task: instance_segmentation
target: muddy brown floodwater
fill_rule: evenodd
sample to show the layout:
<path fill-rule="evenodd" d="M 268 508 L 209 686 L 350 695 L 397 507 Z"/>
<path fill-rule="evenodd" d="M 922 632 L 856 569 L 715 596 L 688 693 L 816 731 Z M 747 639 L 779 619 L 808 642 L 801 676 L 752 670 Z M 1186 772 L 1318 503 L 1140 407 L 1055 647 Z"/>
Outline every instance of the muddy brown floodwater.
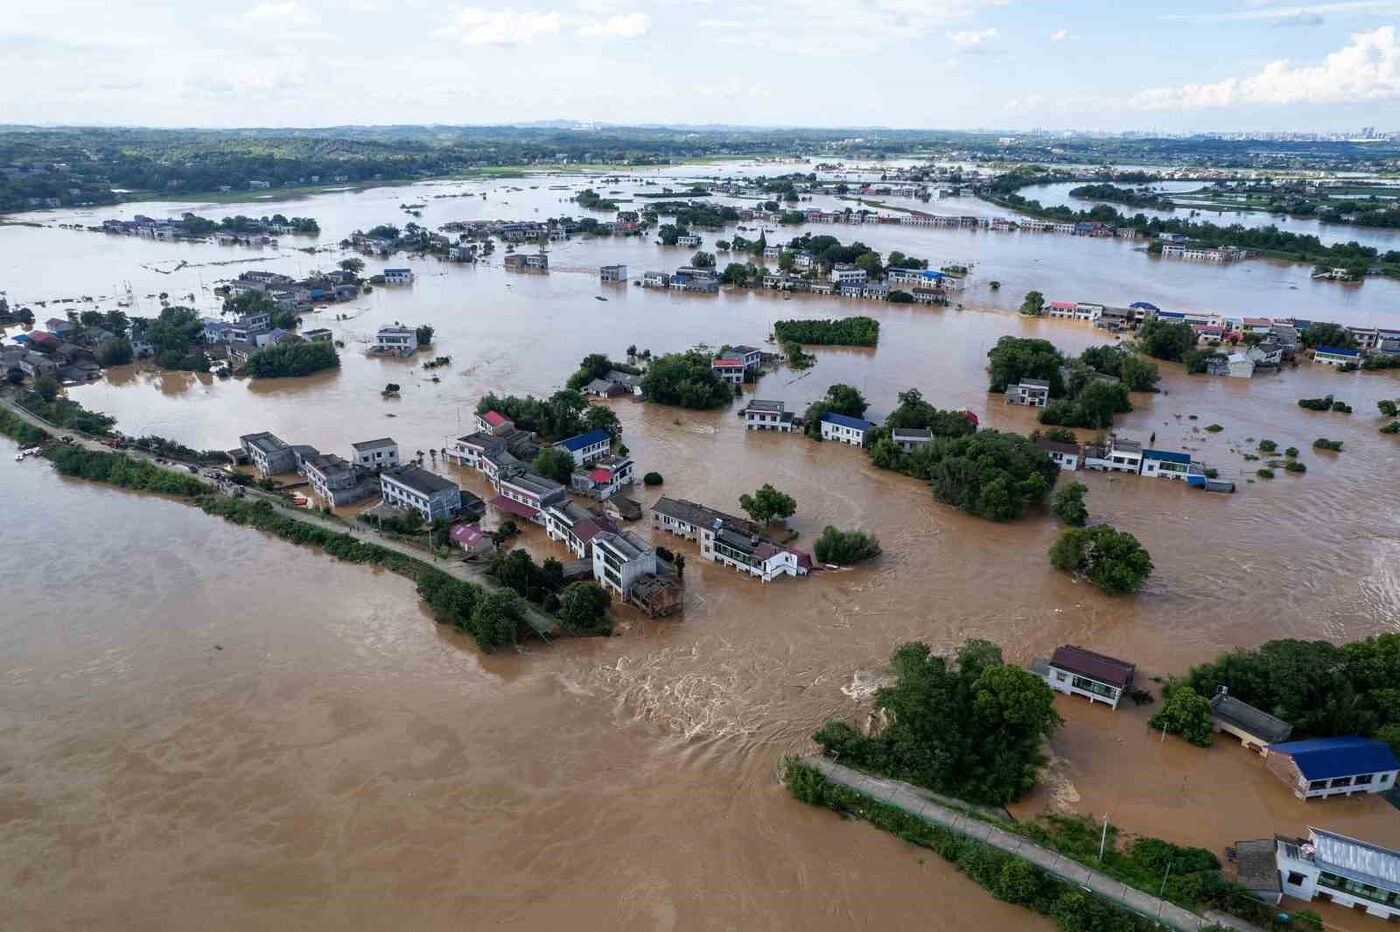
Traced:
<path fill-rule="evenodd" d="M 1091 513 L 1139 536 L 1158 568 L 1141 597 L 1111 600 L 1050 570 L 1045 554 L 1057 530 L 1046 516 L 998 526 L 950 511 L 910 479 L 872 469 L 858 450 L 745 431 L 733 411 L 701 414 L 613 400 L 638 465 L 665 475 L 664 492 L 732 509 L 739 493 L 768 481 L 796 496 L 799 544 L 832 523 L 875 530 L 887 553 L 871 566 L 763 586 L 692 559 L 683 621 L 656 623 L 620 609 L 621 635 L 483 658 L 468 641 L 433 625 L 402 578 L 336 562 L 169 502 L 60 479 L 39 462 L 14 463 L 0 440 L 0 510 L 7 527 L 0 571 L 0 878 L 5 928 L 296 929 L 1022 929 L 1050 924 L 991 898 L 929 853 L 792 801 L 774 780 L 778 762 L 832 714 L 862 720 L 891 648 L 915 638 L 949 650 L 970 636 L 994 639 L 1019 663 L 1070 640 L 1136 661 L 1145 676 L 1173 674 L 1224 649 L 1277 637 L 1353 638 L 1400 629 L 1400 490 L 1392 480 L 1397 440 L 1377 434 L 1376 399 L 1400 396 L 1395 374 L 1344 375 L 1309 365 L 1247 382 L 1189 377 L 1165 365 L 1163 394 L 1138 397 L 1120 432 L 1189 450 L 1241 483 L 1236 496 L 1198 495 L 1173 482 L 1084 474 Z M 343 453 L 350 441 L 390 433 L 408 450 L 442 447 L 483 391 L 551 391 L 586 352 L 762 341 L 775 318 L 866 312 L 883 323 L 878 350 L 819 350 L 813 371 L 766 375 L 757 394 L 804 405 L 837 380 L 860 386 L 881 414 L 910 386 L 941 406 L 973 408 L 986 425 L 1028 431 L 1034 419 L 984 393 L 984 352 L 1003 333 L 1043 336 L 1074 352 L 1103 338 L 1079 323 L 1023 320 L 969 294 L 977 310 L 933 310 L 737 294 L 713 298 L 598 289 L 593 268 L 605 261 L 671 269 L 684 257 L 644 242 L 568 243 L 548 278 L 414 262 L 419 281 L 316 316 L 348 343 L 339 373 L 260 385 L 129 368 L 73 394 L 135 432 L 157 432 L 195 446 L 233 446 L 239 434 L 260 429 Z M 1400 814 L 1376 798 L 1302 805 L 1265 777 L 1257 759 L 1225 741 L 1204 752 L 1147 731 L 1148 708 L 1109 711 L 1057 699 L 1065 718 L 1042 788 L 1015 808 L 1106 814 L 1124 829 L 1210 847 L 1315 825 L 1400 845 Z M 7 227 L 0 237 L 105 253 L 113 282 L 141 264 L 247 254 Z M 452 364 L 435 384 L 414 364 L 364 359 L 358 341 L 392 319 L 431 323 Z M 319 217 L 329 237 L 391 219 L 408 192 L 316 197 L 287 210 Z M 1302 449 L 1309 472 L 1256 482 L 1242 454 L 1266 437 Z M 546 217 L 566 192 L 493 185 L 474 215 L 529 215 L 495 200 L 534 197 Z M 1045 277 L 1073 287 L 1078 244 L 1040 238 Z M 1140 277 L 1144 293 L 1175 288 L 1153 278 L 1161 264 L 1113 244 L 1114 276 Z M 1353 313 L 1396 324 L 1396 314 L 1366 286 L 1349 294 Z M 1298 410 L 1295 399 L 1332 392 L 1356 407 L 1351 417 Z M 41 294 L 43 271 L 6 266 L 11 293 Z M 1217 309 L 1271 311 L 1222 286 Z M 943 238 L 901 232 L 937 264 Z M 523 541 L 538 556 L 563 553 L 531 528 Z M 291 253 L 250 267 L 332 262 Z M 1313 454 L 1317 436 L 1344 440 L 1343 454 Z M 399 402 L 381 402 L 377 390 L 388 380 L 405 385 Z M 468 202 L 429 201 L 442 223 Z M 999 276 L 997 258 L 980 259 L 976 282 Z M 1335 927 L 1364 929 L 1369 920 L 1329 915 Z M 965 237 L 965 253 L 993 239 Z"/>

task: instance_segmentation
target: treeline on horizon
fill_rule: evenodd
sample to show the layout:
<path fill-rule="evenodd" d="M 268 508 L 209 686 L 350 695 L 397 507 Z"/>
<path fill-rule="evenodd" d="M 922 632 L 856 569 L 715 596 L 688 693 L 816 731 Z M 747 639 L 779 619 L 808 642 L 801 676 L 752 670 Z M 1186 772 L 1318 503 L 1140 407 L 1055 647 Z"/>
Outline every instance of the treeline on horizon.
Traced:
<path fill-rule="evenodd" d="M 627 126 L 580 130 L 564 126 L 369 126 L 313 128 L 165 129 L 122 127 L 9 127 L 0 128 L 0 210 L 24 209 L 30 198 L 55 198 L 64 204 L 113 202 L 112 188 L 155 193 L 209 192 L 225 186 L 245 190 L 249 181 L 266 181 L 275 186 L 310 183 L 400 181 L 446 176 L 483 168 L 568 160 L 639 167 L 693 157 L 777 154 L 870 158 L 916 155 L 931 158 L 952 155 L 977 160 L 1099 164 L 1110 161 L 1240 168 L 1374 168 L 1400 155 L 1400 146 L 1384 143 L 1230 140 L 1207 137 L 1174 138 L 1023 135 L 1008 137 L 993 133 L 867 128 L 853 139 L 851 129 Z"/>

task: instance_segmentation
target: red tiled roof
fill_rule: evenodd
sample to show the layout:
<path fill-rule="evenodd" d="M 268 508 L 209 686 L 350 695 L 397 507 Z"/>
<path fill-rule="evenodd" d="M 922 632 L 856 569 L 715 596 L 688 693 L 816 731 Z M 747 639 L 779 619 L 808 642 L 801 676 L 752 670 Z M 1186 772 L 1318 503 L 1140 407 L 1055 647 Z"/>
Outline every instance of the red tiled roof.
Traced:
<path fill-rule="evenodd" d="M 588 474 L 590 479 L 594 482 L 601 483 L 606 483 L 611 481 L 613 477 L 612 471 L 602 467 L 592 469 Z"/>
<path fill-rule="evenodd" d="M 803 551 L 793 550 L 797 560 L 797 564 L 799 568 L 810 570 L 813 566 L 813 559 L 811 555 Z"/>
<path fill-rule="evenodd" d="M 494 427 L 506 423 L 509 419 L 498 412 L 491 410 L 482 415 L 483 420 L 490 425 Z"/>
<path fill-rule="evenodd" d="M 1077 308 L 1077 303 L 1070 301 L 1052 301 L 1050 304 L 1051 307 L 1059 309 L 1070 309 Z"/>
<path fill-rule="evenodd" d="M 743 359 L 739 358 L 720 358 L 714 360 L 712 365 L 719 367 L 744 367 L 745 363 Z"/>
<path fill-rule="evenodd" d="M 489 504 L 499 510 L 508 513 L 533 520 L 539 513 L 535 508 L 502 495 L 499 495 L 490 500 Z"/>
<path fill-rule="evenodd" d="M 1075 645 L 1064 645 L 1056 649 L 1050 661 L 1051 665 L 1073 673 L 1077 673 L 1102 683 L 1125 688 L 1131 681 L 1135 670 L 1135 665 L 1091 651 Z"/>

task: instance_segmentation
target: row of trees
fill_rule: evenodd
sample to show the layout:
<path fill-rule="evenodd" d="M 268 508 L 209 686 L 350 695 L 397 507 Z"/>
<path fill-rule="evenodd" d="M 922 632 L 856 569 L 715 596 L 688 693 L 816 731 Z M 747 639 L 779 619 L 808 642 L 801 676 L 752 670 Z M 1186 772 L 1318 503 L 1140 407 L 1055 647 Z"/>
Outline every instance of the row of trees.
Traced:
<path fill-rule="evenodd" d="M 340 361 L 334 345 L 328 341 L 300 341 L 271 345 L 252 354 L 243 366 L 246 374 L 254 378 L 277 378 L 305 376 L 316 372 L 339 367 Z"/>
<path fill-rule="evenodd" d="M 495 556 L 488 568 L 487 573 L 503 586 L 546 611 L 556 615 L 565 628 L 578 634 L 603 634 L 611 632 L 611 620 L 607 610 L 612 597 L 596 582 L 584 581 L 565 586 L 562 563 L 551 557 L 537 565 L 527 550 L 517 548 Z"/>
<path fill-rule="evenodd" d="M 791 341 L 801 344 L 822 345 L 872 346 L 877 344 L 879 336 L 879 322 L 865 315 L 836 319 L 781 320 L 774 323 L 774 335 L 780 343 Z"/>
<path fill-rule="evenodd" d="M 597 428 L 606 429 L 615 436 L 620 430 L 616 415 L 611 409 L 600 405 L 590 405 L 583 393 L 570 389 L 563 389 L 543 399 L 532 396 L 502 396 L 487 394 L 479 400 L 476 411 L 479 415 L 493 410 L 508 417 L 521 429 L 538 433 L 543 439 L 558 441 Z"/>

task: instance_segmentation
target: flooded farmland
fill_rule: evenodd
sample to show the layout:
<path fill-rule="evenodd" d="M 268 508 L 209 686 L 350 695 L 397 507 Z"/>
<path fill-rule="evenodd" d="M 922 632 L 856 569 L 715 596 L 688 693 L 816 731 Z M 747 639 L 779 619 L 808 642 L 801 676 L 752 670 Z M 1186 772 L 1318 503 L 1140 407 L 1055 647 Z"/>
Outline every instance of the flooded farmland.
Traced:
<path fill-rule="evenodd" d="M 1164 365 L 1162 394 L 1137 397 L 1119 432 L 1187 450 L 1241 484 L 1236 496 L 1208 496 L 1152 479 L 1083 473 L 1091 513 L 1139 536 L 1158 568 L 1140 598 L 1112 600 L 1051 570 L 1045 554 L 1057 530 L 1047 515 L 999 526 L 949 510 L 911 479 L 873 469 L 858 450 L 745 430 L 733 411 L 698 413 L 612 400 L 634 459 L 665 476 L 664 493 L 733 510 L 739 493 L 769 481 L 796 497 L 799 546 L 831 523 L 876 531 L 886 551 L 872 566 L 764 585 L 692 559 L 683 621 L 654 622 L 622 610 L 620 636 L 489 656 L 432 623 L 402 578 L 336 562 L 162 500 L 59 479 L 40 462 L 0 457 L 0 510 L 8 519 L 0 648 L 0 883 L 19 928 L 388 928 L 845 929 L 1051 928 L 1048 922 L 992 898 L 931 854 L 791 800 L 774 779 L 777 763 L 829 715 L 860 718 L 891 648 L 912 638 L 950 649 L 969 637 L 991 638 L 1020 663 L 1071 640 L 1136 662 L 1145 676 L 1173 674 L 1222 650 L 1277 637 L 1348 639 L 1400 629 L 1400 490 L 1392 480 L 1397 440 L 1377 434 L 1376 400 L 1400 397 L 1398 374 L 1342 374 L 1309 364 L 1250 381 L 1191 377 Z M 390 433 L 407 450 L 439 448 L 464 431 L 481 393 L 553 391 L 585 353 L 765 342 L 775 319 L 867 313 L 882 322 L 878 349 L 817 349 L 815 369 L 765 375 L 756 394 L 804 406 L 836 381 L 860 387 L 880 415 L 910 386 L 941 407 L 970 408 L 987 425 L 1028 432 L 1034 417 L 985 392 L 984 353 L 1003 334 L 1042 336 L 1073 352 L 1106 339 L 1083 323 L 1022 319 L 1009 312 L 1030 287 L 1048 296 L 1400 326 L 1399 286 L 1312 283 L 1306 267 L 1249 261 L 1224 268 L 1152 259 L 1129 243 L 1035 234 L 834 226 L 819 231 L 942 262 L 973 262 L 963 309 L 902 307 L 811 296 L 671 294 L 597 283 L 598 264 L 674 270 L 690 253 L 635 239 L 551 243 L 549 276 L 508 274 L 499 265 L 392 259 L 418 278 L 306 316 L 345 342 L 341 370 L 304 379 L 254 383 L 130 366 L 70 394 L 136 432 L 222 449 L 258 429 L 343 454 L 351 441 Z M 1147 732 L 1148 708 L 1111 711 L 1058 698 L 1065 719 L 1042 787 L 1015 808 L 1106 814 L 1125 829 L 1210 847 L 1315 825 L 1400 845 L 1400 814 L 1376 798 L 1303 805 L 1266 777 L 1257 758 L 1224 741 L 1206 752 Z M 292 248 L 331 245 L 355 229 L 410 219 L 397 205 L 421 202 L 424 226 L 475 217 L 536 219 L 580 211 L 565 200 L 581 181 L 536 177 L 323 194 L 274 208 L 320 221 L 319 239 L 284 238 L 279 252 L 151 242 L 48 227 L 0 227 L 0 282 L 14 301 L 132 294 L 134 314 L 154 314 L 160 291 L 212 310 L 214 282 L 249 267 L 304 273 L 342 257 Z M 394 321 L 433 325 L 446 370 L 363 355 L 376 328 Z M 1303 449 L 1308 473 L 1258 482 L 1243 455 L 1265 437 Z M 264 213 L 263 206 L 147 204 L 33 220 L 92 223 L 118 212 Z M 1355 407 L 1353 416 L 1299 410 L 1296 398 L 1332 393 Z M 522 542 L 539 556 L 564 553 L 533 528 Z M 986 205 L 949 198 L 927 209 L 964 214 Z M 1310 451 L 1317 436 L 1344 440 L 1343 454 Z M 1328 915 L 1335 927 L 1364 929 L 1371 920 Z M 467 490 L 484 493 L 481 477 L 453 472 Z M 386 381 L 403 385 L 400 399 L 379 398 Z"/>

